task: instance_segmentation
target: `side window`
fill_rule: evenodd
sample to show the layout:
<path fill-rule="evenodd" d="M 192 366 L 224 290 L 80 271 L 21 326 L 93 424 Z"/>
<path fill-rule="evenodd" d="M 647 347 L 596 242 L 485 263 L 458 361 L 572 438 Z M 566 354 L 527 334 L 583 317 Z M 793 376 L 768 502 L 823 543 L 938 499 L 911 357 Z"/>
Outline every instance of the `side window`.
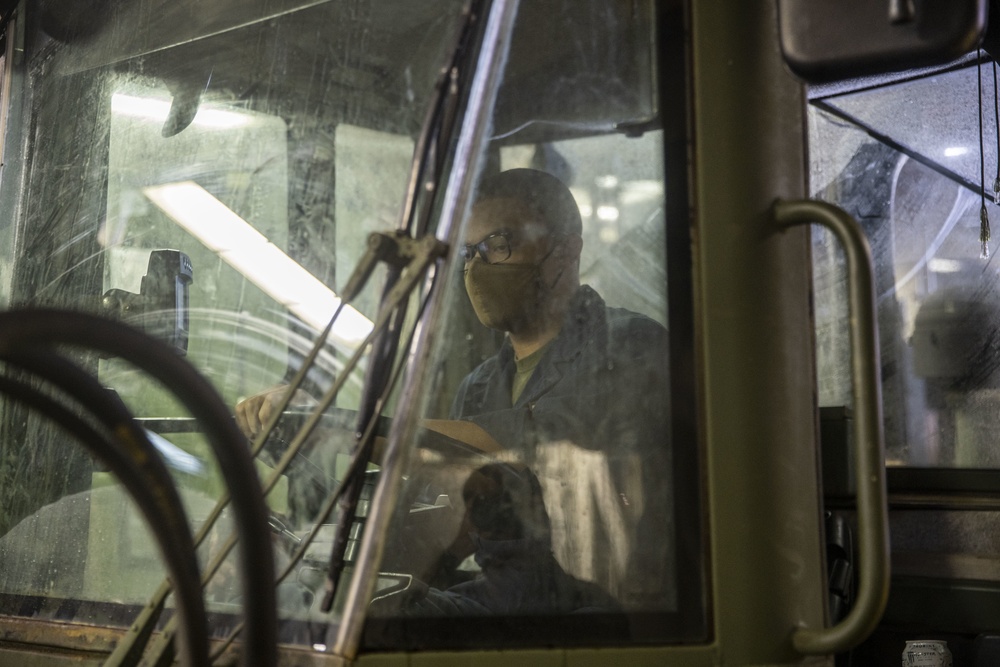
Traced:
<path fill-rule="evenodd" d="M 445 319 L 439 322 L 417 445 L 385 547 L 380 577 L 370 609 L 365 641 L 372 648 L 503 648 L 565 642 L 569 645 L 605 645 L 631 641 L 668 642 L 701 637 L 698 619 L 704 612 L 697 565 L 692 568 L 697 518 L 679 513 L 699 491 L 681 480 L 695 459 L 696 443 L 673 438 L 670 327 L 682 330 L 691 323 L 670 321 L 669 276 L 684 269 L 668 262 L 667 226 L 687 223 L 665 216 L 664 132 L 658 129 L 626 133 L 628 123 L 644 114 L 642 91 L 627 87 L 635 53 L 602 51 L 610 45 L 589 17 L 573 19 L 590 39 L 583 58 L 600 56 L 603 69 L 583 74 L 564 62 L 548 71 L 546 98 L 524 93 L 544 79 L 520 79 L 516 61 L 508 67 L 494 120 L 493 138 L 448 276 Z M 628 29 L 626 16 L 608 10 L 611 32 Z M 529 30 L 538 17 L 528 12 L 516 30 Z M 410 584 L 400 587 L 391 573 L 405 573 Z M 565 105 L 558 95 L 589 102 Z"/>
<path fill-rule="evenodd" d="M 437 618 L 501 617 L 513 622 L 524 616 L 562 617 L 586 613 L 599 620 L 605 633 L 590 640 L 629 639 L 625 623 L 606 620 L 624 612 L 677 613 L 678 605 L 673 455 L 674 447 L 670 430 L 669 335 L 667 327 L 661 133 L 651 131 L 641 138 L 610 137 L 568 140 L 501 151 L 501 172 L 485 175 L 465 227 L 463 256 L 451 281 L 451 305 L 435 374 L 451 381 L 436 390 L 449 396 L 428 406 L 418 460 L 407 479 L 407 493 L 381 569 L 408 572 L 419 583 L 398 594 L 382 595 L 372 604 L 371 642 L 383 641 L 376 628 Z M 543 623 L 537 634 L 520 639 L 528 644 L 555 630 Z M 447 640 L 441 632 L 430 632 L 428 645 Z M 465 340 L 485 340 L 474 353 Z"/>
<path fill-rule="evenodd" d="M 970 65 L 941 74 L 864 91 L 814 99 L 810 114 L 813 195 L 838 204 L 859 219 L 868 236 L 875 261 L 887 462 L 891 466 L 966 468 L 998 466 L 992 420 L 996 410 L 997 323 L 1000 319 L 997 300 L 996 239 L 989 241 L 986 255 L 981 240 L 984 214 L 992 222 L 1000 217 L 993 195 L 997 155 L 990 66 Z M 843 261 L 833 239 L 819 232 L 814 243 L 820 406 L 842 406 L 848 404 L 850 384 Z M 980 101 L 983 132 L 980 137 L 976 111 Z M 977 75 L 982 77 L 984 97 L 977 97 Z M 927 121 L 932 118 L 948 119 L 940 123 Z"/>

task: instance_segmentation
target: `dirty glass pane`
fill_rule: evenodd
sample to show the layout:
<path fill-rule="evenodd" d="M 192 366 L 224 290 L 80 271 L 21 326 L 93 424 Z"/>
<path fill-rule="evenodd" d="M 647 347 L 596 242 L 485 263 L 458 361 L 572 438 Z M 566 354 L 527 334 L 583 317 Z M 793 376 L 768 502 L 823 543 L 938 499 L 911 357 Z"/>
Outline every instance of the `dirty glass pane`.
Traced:
<path fill-rule="evenodd" d="M 975 67 L 868 91 L 816 100 L 810 111 L 810 149 L 813 196 L 836 203 L 859 219 L 871 244 L 875 264 L 887 462 L 891 465 L 959 467 L 995 467 L 999 465 L 996 428 L 998 339 L 996 240 L 990 243 L 990 256 L 984 258 L 980 240 L 982 206 L 990 220 L 1000 220 L 1000 210 L 991 199 L 997 166 L 991 68 L 984 65 L 984 147 L 987 197 L 982 201 L 979 192 L 979 149 Z M 844 258 L 835 240 L 824 232 L 816 232 L 813 247 L 820 406 L 844 406 L 850 404 L 850 374 Z"/>
<path fill-rule="evenodd" d="M 971 57 L 951 69 L 899 83 L 814 100 L 817 105 L 860 127 L 869 128 L 890 143 L 929 162 L 946 176 L 975 187 L 980 181 L 980 152 L 985 159 L 987 182 L 992 192 L 998 155 L 994 100 L 997 80 L 1000 76 L 989 60 L 977 67 Z M 980 143 L 980 108 L 982 112 L 982 146 Z"/>
<path fill-rule="evenodd" d="M 23 49 L 15 65 L 10 105 L 25 117 L 7 136 L 0 206 L 5 213 L 0 266 L 3 305 L 82 309 L 127 322 L 171 343 L 213 384 L 229 407 L 292 378 L 337 305 L 340 291 L 366 248 L 369 232 L 393 230 L 406 189 L 414 143 L 461 15 L 462 2 L 442 0 L 422 3 L 310 2 L 101 2 L 102 11 L 81 16 L 72 3 L 28 4 L 23 13 Z M 1 397 L 0 416 L 0 614 L 127 626 L 166 575 L 154 539 L 122 487 L 69 435 L 13 398 Z M 364 366 L 348 371 L 346 363 L 372 327 L 384 273 L 377 270 L 368 286 L 342 314 L 292 406 L 298 413 L 263 451 L 257 466 L 263 479 L 270 474 L 309 407 L 340 377 L 345 378 L 321 446 L 312 439 L 279 479 L 267 500 L 275 518 L 275 561 L 282 567 L 340 474 L 363 381 Z M 193 529 L 199 529 L 225 487 L 201 427 L 169 392 L 125 361 L 72 349 L 71 358 L 119 396 L 145 427 L 174 475 Z M 318 581 L 304 567 L 283 582 L 279 595 L 283 640 L 313 642 L 294 622 L 310 616 Z M 223 636 L 239 620 L 241 590 L 232 564 L 225 564 L 205 593 Z M 232 529 L 228 510 L 203 543 L 203 560 L 223 543 Z M 29 379 L 13 366 L 5 374 Z"/>
<path fill-rule="evenodd" d="M 424 416 L 393 526 L 385 542 L 382 572 L 369 612 L 365 643 L 376 648 L 496 647 L 667 642 L 688 639 L 703 613 L 701 597 L 681 582 L 697 581 L 696 569 L 679 566 L 680 538 L 693 524 L 677 513 L 677 451 L 692 452 L 693 442 L 673 443 L 670 381 L 667 240 L 662 129 L 624 132 L 651 111 L 643 91 L 627 85 L 633 68 L 648 75 L 647 33 L 633 32 L 621 5 L 565 2 L 543 17 L 533 2 L 521 7 L 512 48 L 531 31 L 546 33 L 551 53 L 579 50 L 581 62 L 543 58 L 529 77 L 513 62 L 505 73 L 491 142 L 451 272 L 446 276 L 447 302 L 428 379 L 418 390 Z M 567 19 L 574 28 L 546 30 Z"/>

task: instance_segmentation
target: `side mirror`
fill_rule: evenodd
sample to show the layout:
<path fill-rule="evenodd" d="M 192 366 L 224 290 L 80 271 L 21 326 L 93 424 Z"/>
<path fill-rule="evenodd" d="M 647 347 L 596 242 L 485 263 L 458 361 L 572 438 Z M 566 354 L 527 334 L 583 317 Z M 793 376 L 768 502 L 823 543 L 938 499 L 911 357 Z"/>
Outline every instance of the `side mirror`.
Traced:
<path fill-rule="evenodd" d="M 186 355 L 189 335 L 189 286 L 193 280 L 193 267 L 190 259 L 185 253 L 175 250 L 153 250 L 150 255 L 147 272 L 142 279 L 139 295 L 119 289 L 110 289 L 102 296 L 102 311 L 136 325 L 151 335 L 173 345 L 180 355 Z"/>
<path fill-rule="evenodd" d="M 776 0 L 778 4 L 780 39 L 783 56 L 792 72 L 809 83 L 822 83 L 943 64 L 954 60 L 978 47 L 986 31 L 989 0 Z"/>

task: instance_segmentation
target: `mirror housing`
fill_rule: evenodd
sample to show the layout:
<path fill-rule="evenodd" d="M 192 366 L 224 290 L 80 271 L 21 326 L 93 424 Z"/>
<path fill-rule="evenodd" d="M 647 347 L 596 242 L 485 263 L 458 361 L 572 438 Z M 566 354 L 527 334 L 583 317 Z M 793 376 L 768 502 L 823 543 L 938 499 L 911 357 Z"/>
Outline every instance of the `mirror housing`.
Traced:
<path fill-rule="evenodd" d="M 193 268 L 190 258 L 183 252 L 165 249 L 151 251 L 146 275 L 142 278 L 139 295 L 119 289 L 108 290 L 102 297 L 102 312 L 134 324 L 151 335 L 174 346 L 180 356 L 187 354 L 189 332 L 189 286 L 193 280 Z"/>
<path fill-rule="evenodd" d="M 986 31 L 989 0 L 777 0 L 781 49 L 787 65 L 795 75 L 809 83 L 822 83 L 944 64 L 958 58 L 979 46 Z"/>

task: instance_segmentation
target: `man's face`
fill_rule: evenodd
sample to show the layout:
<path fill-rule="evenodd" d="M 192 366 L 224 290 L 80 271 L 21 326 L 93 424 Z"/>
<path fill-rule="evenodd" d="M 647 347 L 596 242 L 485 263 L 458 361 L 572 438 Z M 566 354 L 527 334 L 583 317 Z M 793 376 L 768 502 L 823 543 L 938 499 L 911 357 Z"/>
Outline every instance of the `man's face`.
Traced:
<path fill-rule="evenodd" d="M 525 204 L 515 199 L 506 198 L 480 200 L 473 207 L 467 233 L 466 243 L 472 245 L 480 242 L 492 235 L 502 232 L 508 233 L 510 240 L 510 257 L 503 263 L 518 264 L 535 264 L 541 261 L 551 247 L 548 231 L 543 223 L 533 218 L 533 214 Z M 483 261 L 478 255 L 471 261 Z"/>
<path fill-rule="evenodd" d="M 514 334 L 524 334 L 544 324 L 550 293 L 545 271 L 552 262 L 544 261 L 551 253 L 552 242 L 544 225 L 534 220 L 530 209 L 519 200 L 508 198 L 484 199 L 473 206 L 467 238 L 467 257 L 465 265 L 465 286 L 477 316 L 485 326 Z"/>

